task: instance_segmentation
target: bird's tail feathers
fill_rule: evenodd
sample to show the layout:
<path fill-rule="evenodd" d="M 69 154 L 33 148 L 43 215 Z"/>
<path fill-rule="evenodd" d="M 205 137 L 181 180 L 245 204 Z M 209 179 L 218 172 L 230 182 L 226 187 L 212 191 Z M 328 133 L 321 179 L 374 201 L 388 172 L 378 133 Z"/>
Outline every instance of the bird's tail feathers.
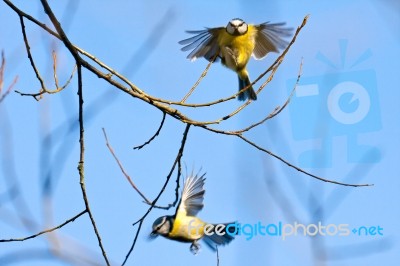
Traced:
<path fill-rule="evenodd" d="M 235 235 L 237 235 L 237 224 L 238 223 L 234 222 L 233 223 L 217 224 L 213 224 L 212 230 L 211 234 L 205 234 L 203 238 L 204 242 L 214 251 L 216 251 L 217 246 L 229 244 L 234 238 Z"/>
<path fill-rule="evenodd" d="M 242 77 L 238 76 L 239 84 L 239 91 L 240 91 L 248 86 L 250 86 L 244 91 L 238 94 L 238 100 L 243 101 L 249 99 L 253 100 L 257 100 L 257 96 L 252 86 L 249 85 L 251 84 L 248 75 L 244 76 L 246 77 Z"/>

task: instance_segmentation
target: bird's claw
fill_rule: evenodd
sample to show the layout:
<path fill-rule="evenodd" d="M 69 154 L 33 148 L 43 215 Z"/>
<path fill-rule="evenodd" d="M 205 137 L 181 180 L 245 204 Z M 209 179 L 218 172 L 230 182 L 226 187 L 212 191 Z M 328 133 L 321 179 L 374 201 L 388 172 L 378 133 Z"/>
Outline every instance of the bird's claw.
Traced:
<path fill-rule="evenodd" d="M 194 241 L 191 245 L 190 247 L 190 251 L 195 255 L 198 255 L 196 254 L 198 253 L 200 249 L 200 245 L 196 242 L 198 241 Z"/>

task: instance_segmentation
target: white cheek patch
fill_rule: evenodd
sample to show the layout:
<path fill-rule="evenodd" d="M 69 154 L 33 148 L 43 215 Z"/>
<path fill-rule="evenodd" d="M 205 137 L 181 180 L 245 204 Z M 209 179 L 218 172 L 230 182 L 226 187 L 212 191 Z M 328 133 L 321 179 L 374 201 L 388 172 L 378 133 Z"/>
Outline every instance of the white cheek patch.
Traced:
<path fill-rule="evenodd" d="M 231 24 L 230 22 L 227 26 L 227 31 L 229 34 L 233 34 L 235 31 L 235 29 Z"/>
<path fill-rule="evenodd" d="M 245 34 L 247 31 L 247 24 L 243 23 L 243 25 L 238 28 L 239 35 L 240 34 Z"/>

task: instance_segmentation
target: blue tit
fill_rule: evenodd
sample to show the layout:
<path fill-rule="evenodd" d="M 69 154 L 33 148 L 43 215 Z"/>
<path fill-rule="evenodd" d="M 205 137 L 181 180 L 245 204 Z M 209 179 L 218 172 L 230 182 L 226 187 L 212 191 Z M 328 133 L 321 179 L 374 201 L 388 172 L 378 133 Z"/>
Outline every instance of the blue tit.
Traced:
<path fill-rule="evenodd" d="M 204 30 L 192 31 L 187 31 L 188 33 L 197 35 L 179 42 L 182 45 L 186 45 L 180 50 L 185 51 L 191 50 L 187 58 L 193 61 L 202 56 L 210 62 L 216 57 L 216 59 L 221 59 L 221 63 L 238 74 L 239 86 L 239 91 L 245 88 L 248 88 L 237 96 L 240 101 L 249 99 L 256 100 L 257 96 L 251 84 L 246 66 L 251 56 L 258 60 L 263 58 L 270 52 L 277 52 L 285 47 L 289 43 L 283 39 L 291 35 L 292 29 L 284 27 L 285 23 L 276 23 L 272 24 L 267 22 L 257 25 L 247 24 L 242 19 L 236 18 L 230 21 L 226 27 L 208 28 Z"/>
<path fill-rule="evenodd" d="M 186 179 L 179 204 L 174 215 L 169 215 L 160 217 L 153 222 L 151 237 L 155 237 L 159 235 L 172 240 L 183 242 L 191 243 L 190 250 L 196 255 L 200 247 L 199 240 L 202 239 L 211 249 L 215 251 L 217 245 L 223 245 L 227 244 L 233 240 L 236 233 L 236 223 L 210 224 L 205 222 L 196 216 L 199 211 L 203 208 L 203 202 L 205 191 L 203 188 L 205 180 L 204 174 L 200 176 L 192 174 Z M 225 229 L 230 229 L 228 234 Z M 216 231 L 218 228 L 218 234 Z"/>

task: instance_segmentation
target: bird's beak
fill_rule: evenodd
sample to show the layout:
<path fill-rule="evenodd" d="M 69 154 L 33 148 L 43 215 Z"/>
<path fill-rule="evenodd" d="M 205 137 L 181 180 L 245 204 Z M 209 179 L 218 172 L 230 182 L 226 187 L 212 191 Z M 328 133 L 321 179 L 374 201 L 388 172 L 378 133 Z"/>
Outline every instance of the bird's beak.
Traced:
<path fill-rule="evenodd" d="M 154 231 L 152 231 L 149 236 L 148 238 L 151 240 L 157 238 L 158 236 L 158 234 Z"/>

